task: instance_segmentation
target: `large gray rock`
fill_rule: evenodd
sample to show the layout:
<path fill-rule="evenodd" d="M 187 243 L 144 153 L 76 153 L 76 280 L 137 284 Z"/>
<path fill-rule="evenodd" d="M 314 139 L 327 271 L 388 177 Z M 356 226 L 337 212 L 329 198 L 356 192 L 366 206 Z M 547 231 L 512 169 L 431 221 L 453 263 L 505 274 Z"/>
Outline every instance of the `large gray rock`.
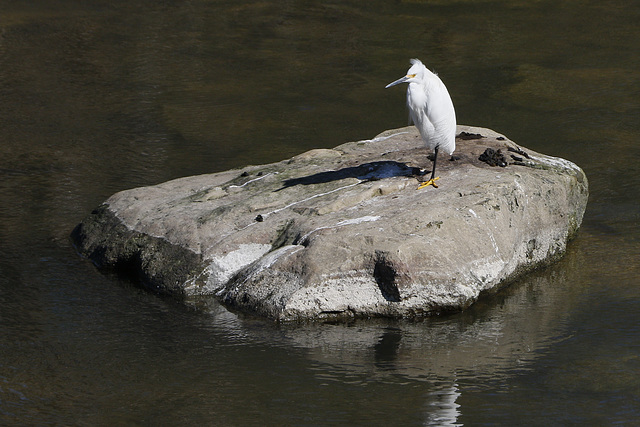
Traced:
<path fill-rule="evenodd" d="M 438 162 L 439 188 L 417 189 L 419 168 L 430 168 L 427 153 L 414 126 L 386 132 L 371 140 L 347 143 L 332 149 L 315 149 L 282 162 L 175 180 L 154 186 L 123 191 L 112 196 L 75 229 L 72 236 L 80 252 L 99 265 L 131 273 L 150 289 L 182 297 L 212 295 L 228 306 L 281 320 L 379 316 L 412 317 L 464 309 L 484 292 L 498 289 L 523 273 L 560 257 L 581 223 L 589 194 L 585 173 L 571 162 L 526 150 L 526 154 L 507 151 L 522 148 L 490 129 L 460 126 L 455 162 L 442 155 Z M 478 159 L 486 148 L 500 149 L 509 165 L 492 167 Z"/>

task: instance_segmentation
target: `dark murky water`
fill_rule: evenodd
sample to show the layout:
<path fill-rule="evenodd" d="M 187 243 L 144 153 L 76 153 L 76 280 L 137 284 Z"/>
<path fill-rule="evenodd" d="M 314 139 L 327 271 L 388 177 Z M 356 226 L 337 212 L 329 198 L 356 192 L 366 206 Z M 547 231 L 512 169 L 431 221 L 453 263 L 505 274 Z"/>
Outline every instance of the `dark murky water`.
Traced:
<path fill-rule="evenodd" d="M 240 1 L 39 1 L 3 1 L 0 10 L 0 424 L 75 425 L 256 425 L 365 424 L 369 425 L 608 424 L 640 422 L 640 99 L 640 3 L 624 1 L 398 1 L 394 2 Z M 405 72 L 414 55 L 438 71 L 452 93 L 460 123 L 490 127 L 535 150 L 571 159 L 587 171 L 592 194 L 581 232 L 562 261 L 459 314 L 417 322 L 363 321 L 349 324 L 279 325 L 230 313 L 214 303 L 201 312 L 142 291 L 125 281 L 101 274 L 76 255 L 67 238 L 72 228 L 93 208 L 116 191 L 184 176 L 279 160 L 303 151 L 375 136 L 378 132 L 407 124 L 403 90 L 382 89 Z"/>

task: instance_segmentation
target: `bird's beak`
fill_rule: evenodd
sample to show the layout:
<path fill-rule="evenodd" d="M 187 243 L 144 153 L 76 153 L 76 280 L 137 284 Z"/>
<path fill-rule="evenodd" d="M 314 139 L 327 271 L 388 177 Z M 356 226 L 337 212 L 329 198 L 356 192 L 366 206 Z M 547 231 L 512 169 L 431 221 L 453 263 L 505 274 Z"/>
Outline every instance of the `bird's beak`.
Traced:
<path fill-rule="evenodd" d="M 410 74 L 412 75 L 407 75 L 385 86 L 385 88 L 388 88 L 396 85 L 405 82 L 411 78 L 415 77 L 415 74 Z"/>

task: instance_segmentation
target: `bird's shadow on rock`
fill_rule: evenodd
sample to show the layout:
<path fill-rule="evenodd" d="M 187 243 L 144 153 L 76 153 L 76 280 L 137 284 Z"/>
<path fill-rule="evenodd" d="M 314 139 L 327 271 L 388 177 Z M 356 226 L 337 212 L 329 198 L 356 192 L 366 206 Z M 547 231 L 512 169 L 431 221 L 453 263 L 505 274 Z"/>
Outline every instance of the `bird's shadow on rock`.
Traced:
<path fill-rule="evenodd" d="M 419 168 L 412 167 L 400 162 L 390 161 L 378 161 L 331 171 L 322 172 L 311 175 L 290 179 L 283 181 L 283 187 L 274 191 L 280 191 L 293 186 L 300 185 L 304 185 L 321 184 L 351 178 L 356 178 L 362 181 L 369 181 L 401 176 L 412 176 L 419 175 L 421 172 Z"/>

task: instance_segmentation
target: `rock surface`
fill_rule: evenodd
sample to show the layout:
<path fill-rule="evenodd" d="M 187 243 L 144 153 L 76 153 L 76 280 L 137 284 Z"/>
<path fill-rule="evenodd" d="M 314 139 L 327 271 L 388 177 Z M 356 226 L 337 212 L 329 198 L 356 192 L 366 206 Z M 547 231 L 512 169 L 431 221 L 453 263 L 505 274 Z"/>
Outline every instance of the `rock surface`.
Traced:
<path fill-rule="evenodd" d="M 184 298 L 212 295 L 228 306 L 280 320 L 291 320 L 373 316 L 412 317 L 464 309 L 486 291 L 495 290 L 527 271 L 561 256 L 580 226 L 588 198 L 588 184 L 584 172 L 572 162 L 523 149 L 505 137 L 489 129 L 459 126 L 455 162 L 442 155 L 438 162 L 439 188 L 417 189 L 420 168 L 431 169 L 427 153 L 415 127 L 387 131 L 371 140 L 346 143 L 333 149 L 316 149 L 277 163 L 173 180 L 159 185 L 128 190 L 113 195 L 74 229 L 72 237 L 79 251 L 100 266 L 130 273 L 151 290 Z M 489 148 L 494 159 L 499 154 L 501 168 L 478 159 Z"/>

